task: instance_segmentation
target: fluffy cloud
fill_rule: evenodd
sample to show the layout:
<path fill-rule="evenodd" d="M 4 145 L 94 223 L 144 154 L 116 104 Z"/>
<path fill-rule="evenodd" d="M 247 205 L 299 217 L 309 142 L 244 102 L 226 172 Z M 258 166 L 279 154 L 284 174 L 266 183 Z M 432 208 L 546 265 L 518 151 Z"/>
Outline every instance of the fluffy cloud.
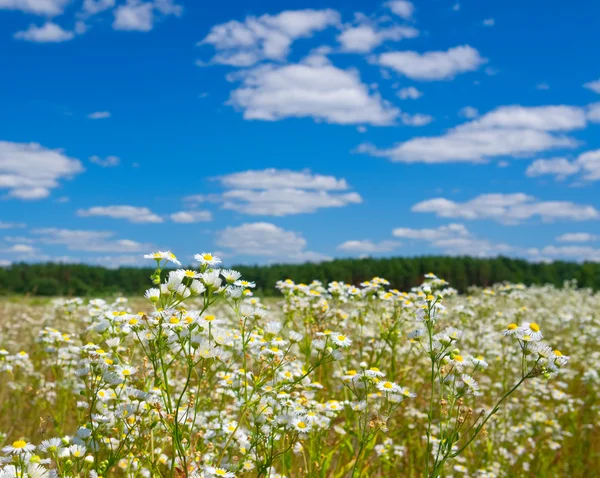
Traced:
<path fill-rule="evenodd" d="M 229 227 L 217 232 L 216 243 L 219 247 L 231 250 L 236 255 L 245 255 L 267 257 L 273 260 L 279 260 L 283 262 L 299 262 L 310 261 L 315 262 L 329 260 L 328 256 L 306 250 L 306 240 L 298 233 L 285 230 L 271 223 L 263 222 L 246 223 L 236 227 Z"/>
<path fill-rule="evenodd" d="M 555 238 L 559 242 L 591 242 L 596 240 L 600 237 L 589 233 L 567 233 Z"/>
<path fill-rule="evenodd" d="M 170 217 L 173 222 L 180 223 L 190 223 L 207 222 L 212 220 L 212 215 L 210 211 L 200 210 L 191 210 L 187 211 L 182 211 L 171 214 Z"/>
<path fill-rule="evenodd" d="M 90 16 L 95 15 L 109 9 L 113 8 L 115 5 L 115 0 L 84 0 L 82 7 L 82 9 L 84 16 Z"/>
<path fill-rule="evenodd" d="M 287 170 L 265 169 L 267 170 L 252 170 L 223 176 L 216 178 L 226 190 L 222 193 L 205 196 L 189 196 L 185 199 L 190 203 L 206 201 L 220 203 L 224 209 L 228 209 L 251 215 L 283 216 L 304 213 L 312 213 L 322 208 L 339 207 L 363 202 L 361 196 L 355 192 L 345 192 L 349 187 L 345 180 L 334 177 L 314 174 L 306 170 L 298 172 Z"/>
<path fill-rule="evenodd" d="M 437 228 L 425 228 L 421 229 L 403 228 L 397 228 L 392 231 L 392 233 L 395 237 L 422 240 L 428 242 L 434 242 L 442 240 L 453 239 L 458 238 L 467 237 L 471 234 L 463 224 L 453 223 L 448 225 L 440 226 Z"/>
<path fill-rule="evenodd" d="M 388 8 L 395 14 L 405 19 L 409 19 L 413 16 L 414 10 L 414 5 L 410 1 L 404 0 L 395 0 L 388 2 L 384 5 Z"/>
<path fill-rule="evenodd" d="M 265 65 L 239 73 L 243 84 L 232 92 L 229 103 L 244 112 L 244 118 L 254 120 L 274 121 L 292 117 L 306 117 L 329 123 L 387 125 L 393 123 L 400 111 L 382 100 L 378 94 L 370 92 L 368 87 L 361 82 L 358 72 L 354 70 L 343 70 L 332 65 L 324 56 L 313 55 L 299 63 L 280 66 L 272 65 Z"/>
<path fill-rule="evenodd" d="M 414 229 L 410 228 L 397 228 L 393 230 L 393 235 L 397 237 L 416 240 L 423 242 L 431 246 L 441 250 L 446 254 L 457 255 L 465 255 L 481 257 L 494 256 L 500 254 L 508 253 L 514 250 L 512 246 L 502 243 L 495 243 L 488 240 L 475 237 L 463 224 L 453 223 L 435 228 Z"/>
<path fill-rule="evenodd" d="M 343 51 L 349 52 L 364 53 L 369 52 L 387 40 L 398 41 L 407 38 L 414 38 L 419 35 L 419 31 L 413 27 L 399 26 L 393 26 L 386 28 L 382 28 L 377 25 L 362 24 L 355 26 L 351 26 L 338 35 L 337 39 L 341 46 Z"/>
<path fill-rule="evenodd" d="M 26 225 L 22 223 L 8 223 L 0 220 L 0 230 L 5 229 L 22 228 L 26 227 Z"/>
<path fill-rule="evenodd" d="M 145 207 L 138 207 L 127 205 L 115 205 L 111 206 L 98 206 L 87 209 L 79 209 L 76 214 L 81 217 L 103 216 L 118 219 L 124 219 L 132 223 L 160 223 L 164 220 L 159 216 L 155 214 L 149 209 Z"/>
<path fill-rule="evenodd" d="M 108 156 L 104 158 L 94 155 L 89 158 L 90 162 L 98 165 L 102 167 L 117 167 L 120 163 L 120 158 L 116 156 Z"/>
<path fill-rule="evenodd" d="M 39 27 L 33 24 L 31 24 L 27 30 L 19 31 L 14 34 L 15 39 L 39 43 L 58 43 L 68 41 L 75 37 L 75 33 L 71 31 L 67 31 L 63 29 L 58 25 L 52 22 L 48 21 L 43 26 Z"/>
<path fill-rule="evenodd" d="M 590 205 L 583 205 L 565 201 L 540 201 L 533 197 L 522 193 L 512 194 L 482 194 L 469 201 L 462 203 L 455 202 L 444 198 L 435 198 L 415 204 L 412 208 L 412 212 L 424 212 L 435 213 L 438 217 L 453 218 L 462 218 L 471 220 L 480 219 L 490 219 L 509 224 L 515 224 L 534 217 L 540 217 L 543 222 L 550 222 L 556 220 L 563 220 L 580 221 L 600 219 L 600 212 Z"/>
<path fill-rule="evenodd" d="M 443 51 L 431 51 L 422 54 L 414 51 L 407 51 L 387 52 L 379 55 L 373 60 L 380 65 L 391 69 L 412 79 L 428 81 L 437 80 L 448 80 L 453 78 L 458 74 L 477 70 L 482 65 L 488 61 L 481 56 L 477 50 L 466 44 Z"/>
<path fill-rule="evenodd" d="M 210 44 L 218 51 L 210 62 L 235 66 L 251 66 L 264 59 L 279 60 L 284 60 L 288 55 L 292 42 L 297 39 L 310 37 L 315 33 L 331 26 L 340 25 L 340 13 L 330 9 L 318 10 L 307 9 L 284 11 L 276 15 L 263 15 L 259 17 L 249 16 L 243 22 L 232 21 L 214 26 L 206 37 L 198 45 Z"/>
<path fill-rule="evenodd" d="M 500 107 L 476 119 L 453 128 L 441 136 L 429 137 L 417 137 L 396 145 L 388 149 L 379 149 L 372 145 L 366 144 L 359 146 L 358 151 L 381 157 L 386 157 L 394 161 L 410 163 L 415 162 L 432 163 L 463 162 L 482 163 L 493 157 L 514 156 L 527 156 L 540 152 L 557 148 L 571 148 L 577 146 L 577 141 L 560 133 L 585 127 L 586 121 L 585 111 L 580 108 L 561 105 L 537 107 L 507 106 Z"/>
<path fill-rule="evenodd" d="M 459 112 L 459 115 L 465 118 L 469 119 L 473 119 L 479 116 L 479 112 L 476 108 L 469 106 L 465 106 L 467 107 L 463 107 Z"/>
<path fill-rule="evenodd" d="M 553 175 L 557 180 L 562 180 L 569 176 L 580 173 L 579 179 L 588 182 L 596 181 L 600 180 L 600 150 L 595 150 L 582 153 L 573 161 L 570 161 L 565 158 L 556 158 L 545 160 L 537 160 L 532 163 L 526 171 L 527 176 L 534 177 L 545 175 Z"/>
<path fill-rule="evenodd" d="M 600 94 L 600 79 L 594 81 L 588 82 L 583 85 L 583 87 L 588 89 L 596 93 Z"/>
<path fill-rule="evenodd" d="M 255 189 L 272 189 L 295 188 L 321 190 L 325 191 L 332 190 L 347 190 L 349 187 L 345 179 L 339 179 L 333 176 L 314 174 L 307 170 L 300 171 L 282 170 L 271 168 L 263 170 L 252 170 L 225 175 L 217 178 L 223 186 L 230 188 Z"/>
<path fill-rule="evenodd" d="M 347 252 L 364 254 L 381 253 L 391 252 L 401 246 L 401 242 L 386 240 L 376 243 L 369 240 L 349 240 L 339 245 L 336 249 Z"/>
<path fill-rule="evenodd" d="M 528 251 L 533 258 L 552 259 L 566 259 L 582 261 L 600 262 L 600 248 L 596 248 L 589 246 L 558 246 L 550 245 L 540 249 L 532 249 Z"/>
<path fill-rule="evenodd" d="M 153 247 L 149 244 L 140 243 L 136 241 L 125 239 L 114 239 L 115 233 L 108 231 L 73 230 L 69 229 L 50 228 L 40 228 L 32 231 L 38 241 L 43 244 L 60 245 L 64 246 L 69 250 L 75 251 L 98 252 L 124 253 L 139 252 L 150 250 Z"/>
<path fill-rule="evenodd" d="M 397 92 L 397 96 L 402 99 L 417 99 L 419 98 L 424 94 L 416 88 L 414 87 L 408 87 L 406 88 L 401 89 Z"/>
<path fill-rule="evenodd" d="M 579 167 L 572 163 L 568 159 L 560 157 L 562 158 L 555 158 L 535 161 L 526 169 L 526 175 L 530 177 L 537 177 L 545 175 L 551 175 L 555 176 L 559 179 L 564 179 L 568 176 L 576 173 L 579 171 Z"/>
<path fill-rule="evenodd" d="M 111 116 L 110 112 L 106 111 L 97 111 L 99 112 L 95 112 L 88 114 L 87 118 L 96 120 L 97 119 L 106 119 L 110 117 Z"/>
<path fill-rule="evenodd" d="M 181 6 L 175 4 L 173 0 L 157 0 L 146 2 L 139 0 L 127 0 L 126 4 L 121 5 L 114 10 L 114 16 L 113 29 L 118 30 L 141 31 L 146 32 L 153 29 L 157 14 L 164 16 L 171 15 L 180 16 L 183 10 Z"/>
<path fill-rule="evenodd" d="M 66 5 L 69 4 L 72 0 L 0 0 L 0 9 L 13 10 L 18 10 L 27 13 L 49 16 L 54 16 L 62 14 Z"/>
<path fill-rule="evenodd" d="M 488 18 L 483 21 L 483 25 L 489 27 L 491 27 L 495 25 L 495 19 L 493 18 Z"/>
<path fill-rule="evenodd" d="M 62 150 L 54 150 L 48 149 L 36 143 L 17 143 L 0 141 L 0 189 L 8 189 L 8 197 L 30 200 L 47 197 L 52 189 L 58 187 L 60 179 L 69 179 L 84 170 L 80 162 L 63 154 Z"/>

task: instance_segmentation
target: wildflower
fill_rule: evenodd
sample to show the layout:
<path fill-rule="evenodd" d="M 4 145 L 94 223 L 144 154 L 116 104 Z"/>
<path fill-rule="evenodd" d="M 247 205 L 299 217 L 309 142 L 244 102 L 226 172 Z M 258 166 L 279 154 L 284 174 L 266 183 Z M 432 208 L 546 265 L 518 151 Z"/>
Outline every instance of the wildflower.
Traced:
<path fill-rule="evenodd" d="M 194 255 L 194 259 L 201 263 L 203 265 L 209 266 L 213 266 L 218 264 L 222 262 L 220 258 L 212 255 L 211 253 L 207 253 L 203 252 L 203 253 Z"/>
<path fill-rule="evenodd" d="M 235 477 L 235 474 L 226 470 L 222 468 L 214 467 L 210 466 L 208 467 L 207 467 L 206 471 L 210 476 L 214 476 L 228 478 Z"/>
<path fill-rule="evenodd" d="M 9 445 L 2 448 L 2 452 L 9 454 L 18 454 L 29 453 L 35 450 L 35 445 L 30 444 L 23 440 L 17 440 L 12 443 L 12 445 Z"/>
<path fill-rule="evenodd" d="M 522 334 L 530 336 L 532 341 L 537 341 L 543 338 L 540 328 L 538 324 L 533 322 L 526 322 L 521 325 L 520 330 Z"/>
<path fill-rule="evenodd" d="M 385 382 L 381 382 L 377 384 L 378 391 L 379 390 L 388 393 L 395 393 L 399 392 L 401 388 L 396 384 L 392 382 L 386 381 Z"/>
<path fill-rule="evenodd" d="M 177 265 L 181 265 L 176 256 L 170 251 L 160 251 L 144 255 L 144 258 L 157 260 L 157 263 L 161 261 L 161 260 L 165 260 L 173 263 Z"/>
<path fill-rule="evenodd" d="M 136 367 L 128 366 L 120 366 L 116 368 L 116 372 L 118 376 L 122 379 L 125 379 L 130 376 L 136 373 L 137 372 L 137 368 Z"/>
<path fill-rule="evenodd" d="M 344 348 L 350 346 L 352 342 L 346 335 L 336 333 L 331 335 L 332 339 L 333 342 L 337 345 Z"/>
<path fill-rule="evenodd" d="M 519 329 L 518 325 L 514 323 L 510 323 L 502 333 L 503 335 L 508 336 L 513 336 L 518 334 L 519 333 Z"/>
<path fill-rule="evenodd" d="M 297 418 L 292 421 L 292 425 L 296 431 L 303 433 L 307 433 L 310 429 L 310 423 L 308 423 L 301 418 Z"/>

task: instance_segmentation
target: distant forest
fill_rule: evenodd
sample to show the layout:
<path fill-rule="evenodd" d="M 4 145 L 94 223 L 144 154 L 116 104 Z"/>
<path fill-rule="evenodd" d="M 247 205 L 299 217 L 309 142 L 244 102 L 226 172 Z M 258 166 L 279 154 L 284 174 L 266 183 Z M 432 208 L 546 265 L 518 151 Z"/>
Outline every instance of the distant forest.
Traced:
<path fill-rule="evenodd" d="M 589 287 L 600 290 L 600 263 L 589 262 L 581 263 L 566 262 L 536 263 L 503 257 L 489 258 L 423 256 L 406 258 L 360 259 L 339 259 L 328 262 L 297 264 L 279 264 L 260 266 L 233 266 L 232 268 L 240 271 L 245 279 L 256 282 L 258 294 L 266 296 L 278 295 L 275 284 L 278 280 L 289 278 L 295 281 L 308 283 L 315 279 L 327 283 L 333 280 L 356 284 L 376 276 L 387 278 L 394 289 L 407 290 L 420 283 L 427 272 L 432 272 L 450 282 L 451 286 L 462 292 L 471 285 L 487 286 L 502 281 L 518 282 L 528 284 L 543 284 L 548 283 L 560 286 L 565 280 L 576 279 L 580 287 Z M 123 267 L 116 269 L 80 264 L 60 264 L 54 263 L 32 264 L 19 263 L 6 267 L 0 267 L 0 295 L 23 294 L 42 296 L 86 296 L 122 294 L 130 296 L 142 294 L 151 284 L 149 277 L 153 271 L 149 268 Z"/>

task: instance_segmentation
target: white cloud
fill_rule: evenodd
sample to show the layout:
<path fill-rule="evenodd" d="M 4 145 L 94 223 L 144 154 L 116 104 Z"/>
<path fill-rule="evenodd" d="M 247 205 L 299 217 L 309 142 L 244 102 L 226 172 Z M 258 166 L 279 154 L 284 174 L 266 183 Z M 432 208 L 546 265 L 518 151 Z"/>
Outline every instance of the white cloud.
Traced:
<path fill-rule="evenodd" d="M 115 205 L 111 206 L 98 206 L 87 209 L 79 209 L 76 214 L 81 217 L 109 217 L 117 219 L 124 219 L 132 223 L 160 223 L 164 220 L 159 216 L 155 214 L 149 209 L 145 207 L 139 207 L 127 205 Z"/>
<path fill-rule="evenodd" d="M 265 257 L 286 262 L 322 261 L 331 259 L 328 256 L 306 250 L 306 241 L 299 233 L 285 230 L 271 223 L 263 222 L 246 223 L 236 227 L 229 227 L 217 232 L 216 243 L 219 247 L 231 250 L 236 255 L 245 255 Z"/>
<path fill-rule="evenodd" d="M 453 218 L 462 218 L 471 220 L 480 219 L 490 219 L 507 224 L 516 224 L 535 217 L 540 217 L 543 222 L 550 222 L 556 220 L 582 221 L 600 219 L 600 212 L 590 205 L 584 205 L 566 201 L 540 201 L 533 197 L 523 193 L 499 194 L 482 194 L 464 203 L 460 203 L 444 198 L 436 198 L 419 202 L 412 207 L 412 212 L 424 212 L 435 213 L 438 217 Z"/>
<path fill-rule="evenodd" d="M 0 220 L 0 230 L 5 229 L 22 228 L 26 227 L 26 225 L 22 223 L 11 223 L 5 222 Z"/>
<path fill-rule="evenodd" d="M 362 202 L 361 196 L 354 192 L 335 194 L 325 191 L 319 191 L 288 188 L 281 189 L 249 190 L 238 189 L 226 191 L 219 196 L 218 201 L 222 202 L 222 207 L 251 215 L 262 215 L 281 216 L 315 212 L 322 208 L 341 207 L 351 204 L 358 204 Z"/>
<path fill-rule="evenodd" d="M 588 106 L 586 110 L 586 116 L 589 121 L 597 123 L 600 123 L 600 103 L 595 103 Z"/>
<path fill-rule="evenodd" d="M 61 245 L 72 251 L 103 252 L 121 253 L 149 251 L 152 247 L 152 245 L 126 239 L 114 239 L 115 233 L 108 231 L 73 230 L 69 229 L 51 228 L 40 228 L 32 231 L 38 241 L 43 244 Z"/>
<path fill-rule="evenodd" d="M 414 87 L 409 87 L 401 89 L 397 92 L 397 96 L 402 99 L 417 99 L 419 98 L 424 94 L 416 88 Z"/>
<path fill-rule="evenodd" d="M 8 196 L 16 198 L 29 200 L 47 197 L 51 190 L 59 186 L 59 179 L 69 179 L 84 170 L 80 162 L 63 154 L 62 150 L 54 150 L 48 149 L 36 143 L 17 143 L 0 141 L 0 189 L 8 189 Z"/>
<path fill-rule="evenodd" d="M 432 122 L 434 119 L 432 116 L 424 114 L 419 113 L 415 114 L 402 113 L 400 117 L 404 125 L 410 126 L 414 126 L 418 127 L 420 126 L 424 126 Z"/>
<path fill-rule="evenodd" d="M 345 70 L 335 67 L 324 56 L 314 55 L 299 63 L 280 66 L 272 65 L 265 65 L 239 73 L 243 84 L 231 93 L 229 104 L 244 111 L 244 119 L 272 121 L 293 117 L 306 117 L 329 123 L 387 125 L 392 123 L 400 111 L 382 100 L 379 94 L 370 92 L 368 87 L 361 82 L 358 72 L 354 70 Z"/>
<path fill-rule="evenodd" d="M 23 254 L 32 254 L 36 252 L 37 250 L 36 248 L 30 245 L 26 244 L 16 244 L 14 245 L 3 249 L 3 252 L 5 252 Z"/>
<path fill-rule="evenodd" d="M 477 70 L 482 65 L 488 61 L 481 56 L 478 51 L 468 45 L 463 45 L 443 51 L 431 51 L 422 54 L 414 51 L 385 52 L 374 59 L 379 65 L 390 68 L 412 79 L 428 81 L 437 80 L 448 80 L 453 78 L 458 74 Z"/>
<path fill-rule="evenodd" d="M 596 150 L 590 151 L 580 154 L 574 163 L 580 168 L 582 175 L 582 179 L 586 181 L 596 181 L 600 180 L 600 149 Z"/>
<path fill-rule="evenodd" d="M 384 5 L 388 8 L 395 14 L 405 19 L 409 19 L 413 16 L 414 10 L 414 6 L 411 1 L 403 0 L 395 0 L 388 2 Z"/>
<path fill-rule="evenodd" d="M 340 13 L 330 9 L 318 10 L 307 9 L 284 11 L 276 15 L 263 15 L 259 17 L 249 16 L 242 22 L 233 20 L 226 23 L 214 26 L 206 37 L 198 45 L 210 44 L 218 51 L 210 62 L 235 66 L 251 66 L 264 59 L 279 60 L 284 60 L 287 56 L 293 41 L 300 38 L 308 38 L 316 32 L 326 29 L 327 27 L 339 25 L 340 21 Z"/>
<path fill-rule="evenodd" d="M 9 10 L 18 10 L 27 13 L 49 16 L 55 16 L 63 13 L 65 6 L 71 2 L 71 0 L 0 0 L 0 10 L 4 9 Z"/>
<path fill-rule="evenodd" d="M 300 171 L 278 170 L 270 168 L 263 170 L 253 170 L 230 174 L 216 178 L 226 190 L 219 194 L 189 196 L 184 199 L 191 204 L 206 201 L 220 203 L 223 208 L 237 211 L 245 214 L 256 215 L 281 216 L 315 212 L 320 208 L 339 207 L 363 202 L 361 196 L 355 192 L 345 192 L 350 188 L 345 180 L 329 176 L 314 174 L 307 170 Z"/>
<path fill-rule="evenodd" d="M 90 16 L 95 15 L 109 9 L 113 8 L 115 5 L 115 0 L 84 0 L 82 7 L 83 12 L 86 16 Z"/>
<path fill-rule="evenodd" d="M 551 175 L 556 176 L 557 179 L 564 179 L 568 176 L 575 174 L 579 171 L 579 167 L 565 158 L 542 159 L 534 161 L 526 170 L 526 175 L 530 177 L 538 177 L 544 175 Z"/>
<path fill-rule="evenodd" d="M 369 52 L 387 40 L 398 41 L 407 38 L 414 38 L 419 35 L 419 31 L 413 27 L 399 26 L 393 26 L 386 28 L 382 28 L 377 25 L 362 24 L 355 26 L 351 26 L 338 35 L 337 39 L 342 47 L 342 51 L 350 52 L 363 53 Z"/>
<path fill-rule="evenodd" d="M 333 176 L 320 175 L 311 173 L 310 170 L 297 171 L 287 170 L 278 170 L 273 168 L 269 168 L 264 170 L 252 170 L 225 175 L 217 178 L 225 187 L 231 188 L 254 189 L 272 189 L 295 188 L 321 190 L 325 191 L 330 190 L 347 190 L 349 187 L 345 179 L 339 179 Z"/>
<path fill-rule="evenodd" d="M 600 248 L 596 248 L 589 246 L 559 246 L 549 245 L 540 250 L 534 249 L 530 251 L 534 257 L 537 256 L 541 256 L 546 258 L 561 259 L 568 259 L 582 261 L 600 262 Z"/>
<path fill-rule="evenodd" d="M 457 255 L 464 255 L 480 257 L 494 256 L 496 255 L 510 252 L 514 250 L 512 246 L 502 243 L 496 243 L 475 237 L 463 224 L 453 223 L 435 228 L 414 229 L 410 228 L 395 228 L 392 233 L 396 237 L 418 240 L 441 250 L 446 254 Z"/>
<path fill-rule="evenodd" d="M 14 34 L 15 39 L 39 43 L 58 43 L 68 41 L 74 38 L 75 33 L 71 31 L 67 31 L 63 29 L 58 25 L 52 22 L 48 21 L 43 26 L 39 27 L 33 24 L 30 24 L 28 29 L 23 31 L 19 31 Z"/>
<path fill-rule="evenodd" d="M 435 228 L 414 229 L 410 228 L 397 228 L 392 231 L 392 234 L 396 237 L 422 240 L 428 242 L 433 242 L 437 241 L 464 237 L 468 237 L 470 234 L 466 227 L 463 224 L 454 223 L 442 226 Z"/>
<path fill-rule="evenodd" d="M 600 94 L 600 79 L 594 81 L 588 82 L 583 85 L 583 87 L 588 89 L 596 93 Z"/>
<path fill-rule="evenodd" d="M 555 239 L 559 242 L 577 242 L 579 243 L 584 242 L 592 242 L 598 240 L 599 236 L 593 234 L 587 233 L 567 233 L 559 236 Z"/>
<path fill-rule="evenodd" d="M 106 119 L 111 117 L 111 116 L 110 112 L 106 111 L 99 111 L 88 114 L 87 118 L 91 119 Z"/>
<path fill-rule="evenodd" d="M 586 125 L 585 111 L 580 108 L 561 105 L 537 107 L 507 106 L 500 107 L 474 120 L 458 126 L 437 137 L 417 137 L 402 143 L 398 143 L 389 149 L 379 149 L 372 145 L 364 144 L 358 147 L 358 151 L 381 157 L 386 157 L 394 161 L 411 163 L 415 162 L 432 163 L 463 162 L 481 163 L 495 157 L 512 156 L 529 156 L 536 153 L 557 148 L 572 148 L 579 144 L 574 139 L 557 133 L 582 128 Z"/>
<path fill-rule="evenodd" d="M 113 29 L 117 30 L 140 31 L 146 32 L 153 29 L 156 18 L 156 14 L 158 13 L 164 16 L 171 15 L 180 16 L 183 10 L 181 6 L 175 4 L 173 0 L 157 0 L 146 2 L 139 0 L 127 0 L 127 3 L 118 7 L 114 11 L 114 16 Z"/>
<path fill-rule="evenodd" d="M 117 167 L 120 163 L 120 158 L 116 156 L 108 156 L 104 158 L 94 155 L 89 158 L 89 161 L 102 167 Z"/>
<path fill-rule="evenodd" d="M 553 175 L 559 180 L 563 180 L 568 176 L 580 173 L 580 179 L 585 182 L 600 181 L 600 150 L 594 150 L 580 154 L 575 161 L 570 161 L 565 158 L 555 158 L 547 160 L 537 160 L 530 165 L 526 172 L 527 176 L 534 177 L 544 175 Z"/>
<path fill-rule="evenodd" d="M 487 27 L 491 27 L 495 25 L 495 19 L 493 18 L 488 18 L 483 21 L 483 25 Z"/>
<path fill-rule="evenodd" d="M 545 82 L 543 82 L 536 85 L 536 89 L 541 90 L 549 90 L 550 88 L 549 84 Z"/>
<path fill-rule="evenodd" d="M 479 112 L 478 109 L 471 106 L 467 106 L 462 108 L 459 112 L 459 116 L 461 116 L 468 119 L 473 119 L 479 116 Z"/>
<path fill-rule="evenodd" d="M 386 240 L 376 243 L 369 240 L 350 240 L 338 245 L 337 249 L 348 252 L 354 252 L 363 254 L 382 253 L 391 252 L 401 246 L 401 242 Z"/>
<path fill-rule="evenodd" d="M 170 215 L 171 221 L 178 223 L 188 223 L 207 222 L 212 220 L 212 215 L 210 211 L 200 210 L 190 210 L 188 211 L 181 211 Z"/>

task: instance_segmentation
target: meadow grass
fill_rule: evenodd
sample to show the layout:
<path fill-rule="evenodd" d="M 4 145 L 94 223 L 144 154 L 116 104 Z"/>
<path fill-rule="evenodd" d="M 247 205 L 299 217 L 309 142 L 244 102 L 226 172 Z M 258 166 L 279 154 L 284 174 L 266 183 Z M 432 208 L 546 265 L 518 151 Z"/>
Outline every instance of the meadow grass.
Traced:
<path fill-rule="evenodd" d="M 563 288 L 502 284 L 461 295 L 431 273 L 422 286 L 406 292 L 395 291 L 380 277 L 359 285 L 280 282 L 281 299 L 260 300 L 252 296 L 253 283 L 243 281 L 234 271 L 219 270 L 206 254 L 196 271 L 163 271 L 168 256 L 160 257 L 146 298 L 106 300 L 6 298 L 0 301 L 0 446 L 4 455 L 0 476 L 131 476 L 440 477 L 590 477 L 600 469 L 599 394 L 600 334 L 600 295 L 567 282 Z"/>

